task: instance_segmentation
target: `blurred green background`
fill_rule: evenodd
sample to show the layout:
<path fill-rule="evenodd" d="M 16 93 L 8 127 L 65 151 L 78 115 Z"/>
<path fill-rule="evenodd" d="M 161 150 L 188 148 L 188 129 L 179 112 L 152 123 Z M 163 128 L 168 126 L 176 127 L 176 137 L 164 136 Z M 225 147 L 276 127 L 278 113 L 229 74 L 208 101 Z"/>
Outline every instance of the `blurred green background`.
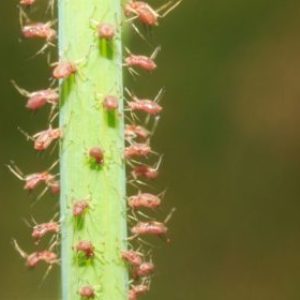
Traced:
<path fill-rule="evenodd" d="M 158 55 L 159 71 L 149 77 L 144 77 L 132 85 L 142 95 L 153 95 L 163 85 L 168 90 L 163 102 L 165 110 L 153 142 L 154 148 L 165 154 L 161 184 L 168 187 L 163 213 L 167 214 L 171 206 L 177 207 L 177 212 L 170 223 L 172 244 L 166 246 L 158 241 L 154 257 L 159 267 L 153 279 L 152 292 L 142 299 L 203 300 L 300 300 L 300 186 L 299 182 L 300 162 L 300 1 L 293 0 L 185 0 L 182 5 L 162 22 L 160 28 L 150 33 L 149 39 L 162 45 L 162 52 Z M 1 66 L 0 76 L 1 106 L 1 146 L 0 150 L 1 202 L 0 300 L 59 300 L 58 268 L 54 268 L 47 280 L 40 286 L 44 268 L 31 272 L 26 269 L 11 244 L 11 238 L 15 236 L 27 252 L 34 249 L 29 235 L 30 230 L 21 219 L 32 215 L 40 221 L 48 220 L 56 209 L 56 199 L 47 198 L 31 209 L 32 200 L 22 189 L 21 183 L 10 174 L 4 165 L 12 159 L 27 173 L 46 168 L 56 155 L 35 155 L 30 145 L 17 130 L 18 125 L 31 134 L 46 127 L 46 111 L 33 116 L 24 109 L 24 101 L 16 92 L 9 82 L 12 78 L 27 89 L 32 90 L 47 86 L 49 71 L 45 57 L 29 58 L 38 48 L 38 44 L 20 40 L 16 0 L 0 2 Z M 132 51 L 152 52 L 138 39 L 134 39 L 129 46 Z"/>

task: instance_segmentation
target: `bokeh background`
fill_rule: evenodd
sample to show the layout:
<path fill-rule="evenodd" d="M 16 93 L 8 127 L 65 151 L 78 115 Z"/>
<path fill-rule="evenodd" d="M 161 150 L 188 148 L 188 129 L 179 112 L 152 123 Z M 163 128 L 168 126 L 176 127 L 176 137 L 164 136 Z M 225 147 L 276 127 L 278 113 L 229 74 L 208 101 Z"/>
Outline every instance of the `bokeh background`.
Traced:
<path fill-rule="evenodd" d="M 148 37 L 151 42 L 162 44 L 162 52 L 158 55 L 159 71 L 137 82 L 139 93 L 153 95 L 163 84 L 168 92 L 163 100 L 165 110 L 153 142 L 154 147 L 165 154 L 161 184 L 168 187 L 164 210 L 166 214 L 171 207 L 177 207 L 177 211 L 170 223 L 172 244 L 166 246 L 160 242 L 154 256 L 159 268 L 153 279 L 152 292 L 142 299 L 206 300 L 300 300 L 300 186 L 299 182 L 300 160 L 300 2 L 295 0 L 185 0 L 182 5 L 162 22 L 160 28 L 150 33 Z M 31 144 L 16 130 L 18 126 L 31 133 L 44 129 L 46 112 L 33 115 L 24 110 L 24 101 L 16 92 L 9 81 L 13 79 L 29 90 L 45 87 L 50 72 L 45 57 L 28 58 L 39 48 L 38 44 L 20 40 L 16 1 L 0 1 L 0 55 L 1 59 L 0 80 L 0 132 L 1 136 L 0 159 L 1 196 L 0 241 L 0 300 L 59 300 L 58 267 L 54 269 L 44 283 L 40 285 L 45 269 L 41 268 L 33 272 L 28 271 L 10 243 L 15 236 L 25 250 L 33 249 L 28 228 L 22 220 L 33 215 L 41 222 L 54 213 L 56 199 L 45 199 L 32 208 L 32 199 L 22 191 L 21 184 L 4 167 L 12 158 L 27 173 L 47 167 L 56 154 L 39 156 L 32 152 Z M 133 37 L 130 49 L 142 49 L 149 53 L 151 49 Z"/>

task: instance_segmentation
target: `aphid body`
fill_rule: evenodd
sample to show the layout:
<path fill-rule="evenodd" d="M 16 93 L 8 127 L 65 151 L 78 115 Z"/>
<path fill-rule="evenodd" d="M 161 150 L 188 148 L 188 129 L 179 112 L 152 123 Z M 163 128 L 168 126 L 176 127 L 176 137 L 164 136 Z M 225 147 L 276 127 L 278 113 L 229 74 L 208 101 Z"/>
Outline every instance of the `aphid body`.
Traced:
<path fill-rule="evenodd" d="M 122 259 L 128 263 L 134 266 L 138 266 L 142 264 L 143 260 L 142 261 L 142 257 L 140 253 L 132 250 L 128 250 L 126 251 L 122 251 L 121 254 Z"/>
<path fill-rule="evenodd" d="M 145 140 L 150 136 L 150 132 L 146 129 L 143 127 L 139 125 L 132 124 L 130 125 L 126 125 L 125 128 L 125 136 L 127 140 L 130 140 L 135 138 L 139 138 L 143 140 Z"/>
<path fill-rule="evenodd" d="M 159 175 L 158 169 L 156 168 L 154 168 L 148 165 L 137 165 L 139 166 L 135 166 L 131 172 L 132 176 L 135 178 L 143 178 L 151 180 L 156 179 Z"/>
<path fill-rule="evenodd" d="M 137 285 L 131 286 L 131 287 L 128 293 L 128 299 L 131 300 L 137 300 L 138 298 L 138 296 L 146 294 L 148 291 L 149 293 L 149 286 L 148 286 L 144 284 L 139 284 L 141 285 Z"/>
<path fill-rule="evenodd" d="M 58 62 L 54 68 L 52 74 L 53 78 L 58 79 L 66 79 L 77 72 L 77 68 L 75 64 L 70 62 L 65 62 L 61 61 L 63 62 Z"/>
<path fill-rule="evenodd" d="M 84 240 L 82 240 L 77 243 L 75 247 L 75 251 L 79 253 L 83 253 L 84 254 L 86 258 L 93 258 L 95 254 L 95 248 L 92 243 L 92 242 Z"/>
<path fill-rule="evenodd" d="M 110 40 L 112 40 L 114 37 L 116 33 L 116 29 L 115 29 L 114 25 L 107 23 L 102 23 L 97 26 L 98 32 L 99 37 L 103 39 Z"/>
<path fill-rule="evenodd" d="M 51 251 L 46 250 L 42 250 L 44 251 L 34 252 L 26 257 L 26 263 L 27 267 L 31 268 L 35 268 L 39 263 L 43 261 L 44 262 L 50 265 L 52 265 L 56 263 L 58 263 L 58 258 L 57 254 Z"/>
<path fill-rule="evenodd" d="M 138 277 L 143 277 L 151 275 L 154 271 L 155 267 L 153 263 L 151 262 L 144 262 L 138 266 L 135 270 L 134 274 Z"/>
<path fill-rule="evenodd" d="M 56 36 L 56 31 L 52 28 L 51 27 L 51 23 L 49 22 L 47 23 L 35 23 L 23 26 L 22 31 L 22 33 L 25 38 L 34 39 L 43 39 L 47 41 L 47 42 L 51 42 Z"/>
<path fill-rule="evenodd" d="M 84 215 L 89 207 L 89 204 L 87 200 L 79 200 L 74 203 L 72 212 L 74 217 L 80 217 Z"/>
<path fill-rule="evenodd" d="M 82 286 L 79 290 L 78 292 L 80 296 L 84 299 L 94 299 L 96 295 L 95 290 L 92 286 L 88 285 L 84 286 Z"/>
<path fill-rule="evenodd" d="M 96 147 L 92 147 L 89 151 L 89 157 L 97 163 L 97 164 L 102 165 L 104 162 L 104 154 L 103 150 L 99 147 L 95 146 Z"/>
<path fill-rule="evenodd" d="M 58 94 L 55 90 L 51 89 L 45 89 L 47 90 L 42 90 L 30 93 L 27 94 L 28 99 L 26 104 L 26 108 L 27 108 L 34 111 L 39 109 L 46 105 L 48 103 L 54 106 L 57 105 L 59 99 L 59 95 Z"/>
<path fill-rule="evenodd" d="M 44 223 L 35 225 L 33 228 L 32 235 L 33 238 L 38 241 L 42 238 L 47 234 L 49 233 L 58 234 L 60 229 L 60 227 L 58 223 L 53 221 L 52 222 Z"/>
<path fill-rule="evenodd" d="M 168 231 L 168 229 L 165 224 L 160 222 L 155 221 L 152 221 L 148 222 L 139 222 L 134 226 L 131 228 L 131 232 L 135 235 L 154 235 L 159 236 L 166 235 Z"/>
<path fill-rule="evenodd" d="M 105 97 L 103 102 L 103 106 L 106 110 L 111 111 L 115 111 L 119 106 L 119 102 L 117 97 L 115 96 L 109 95 Z"/>
<path fill-rule="evenodd" d="M 36 0 L 20 0 L 20 5 L 26 6 L 30 6 L 34 4 Z"/>
<path fill-rule="evenodd" d="M 134 209 L 147 208 L 156 208 L 160 206 L 161 204 L 161 199 L 156 195 L 155 195 L 148 193 L 139 193 L 136 195 L 130 196 L 128 199 L 128 206 Z"/>
<path fill-rule="evenodd" d="M 146 25 L 150 26 L 154 26 L 158 25 L 158 18 L 160 17 L 158 13 L 147 3 L 142 1 L 129 1 L 125 6 L 125 13 L 128 17 L 132 14 L 136 15 L 140 21 Z"/>
<path fill-rule="evenodd" d="M 125 65 L 129 67 L 137 67 L 146 71 L 154 71 L 157 67 L 157 66 L 152 57 L 149 57 L 142 55 L 128 54 L 130 55 L 125 58 Z"/>
<path fill-rule="evenodd" d="M 34 149 L 38 151 L 43 151 L 49 147 L 52 142 L 62 137 L 62 133 L 60 129 L 58 128 L 54 129 L 50 127 L 49 129 L 37 133 L 33 136 L 34 140 Z"/>
<path fill-rule="evenodd" d="M 151 148 L 148 144 L 142 143 L 135 143 L 125 148 L 125 158 L 128 159 L 139 157 L 146 157 L 152 152 Z"/>

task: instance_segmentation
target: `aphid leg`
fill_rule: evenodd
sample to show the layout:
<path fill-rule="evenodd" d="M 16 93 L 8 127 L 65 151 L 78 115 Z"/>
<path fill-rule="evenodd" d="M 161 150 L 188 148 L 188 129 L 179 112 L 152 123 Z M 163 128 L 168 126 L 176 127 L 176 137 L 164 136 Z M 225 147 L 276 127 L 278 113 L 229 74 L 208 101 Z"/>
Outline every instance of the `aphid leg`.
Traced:
<path fill-rule="evenodd" d="M 161 50 L 161 46 L 157 46 L 159 47 L 156 47 L 150 57 L 153 61 L 157 56 L 158 54 Z"/>
<path fill-rule="evenodd" d="M 25 12 L 21 6 L 20 5 L 18 6 L 19 10 L 19 23 L 21 27 L 21 29 L 24 25 L 24 19 L 26 23 L 29 23 L 31 20 L 30 19 Z"/>
<path fill-rule="evenodd" d="M 165 224 L 167 224 L 170 220 L 174 214 L 176 210 L 176 209 L 177 208 L 173 207 L 170 212 L 166 217 L 164 221 L 162 222 Z"/>

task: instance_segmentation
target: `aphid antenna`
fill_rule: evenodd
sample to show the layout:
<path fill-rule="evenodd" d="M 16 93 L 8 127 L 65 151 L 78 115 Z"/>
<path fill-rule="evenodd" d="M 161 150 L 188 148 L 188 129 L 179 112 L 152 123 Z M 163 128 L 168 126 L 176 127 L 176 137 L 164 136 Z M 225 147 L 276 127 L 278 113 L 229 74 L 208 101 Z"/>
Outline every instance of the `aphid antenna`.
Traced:
<path fill-rule="evenodd" d="M 25 179 L 25 177 L 23 173 L 16 165 L 14 161 L 10 161 L 11 164 L 6 165 L 9 170 L 20 180 L 24 181 Z"/>
<path fill-rule="evenodd" d="M 11 80 L 11 82 L 12 84 L 19 94 L 25 97 L 29 97 L 30 96 L 30 92 L 22 88 L 13 80 Z"/>
<path fill-rule="evenodd" d="M 12 239 L 12 243 L 15 249 L 20 255 L 22 258 L 27 258 L 28 256 L 28 254 L 23 250 L 21 248 L 17 242 L 16 239 Z"/>
<path fill-rule="evenodd" d="M 19 10 L 19 23 L 22 28 L 24 25 L 24 19 L 27 24 L 31 22 L 31 20 L 26 13 L 21 5 L 17 5 L 17 6 Z"/>
<path fill-rule="evenodd" d="M 173 1 L 169 1 L 165 4 L 161 6 L 161 7 L 157 9 L 157 12 L 163 11 L 164 9 L 168 9 L 159 16 L 162 18 L 164 18 L 165 17 L 178 6 L 180 5 L 183 0 L 179 0 L 176 2 L 172 5 L 171 5 Z"/>
<path fill-rule="evenodd" d="M 30 141 L 34 141 L 35 136 L 31 136 L 30 134 L 22 129 L 20 128 L 22 127 L 17 127 L 18 131 L 25 136 L 27 141 L 32 140 Z"/>
<path fill-rule="evenodd" d="M 153 46 L 145 37 L 141 32 L 137 26 L 133 23 L 131 23 L 131 25 L 134 30 L 137 34 L 147 45 L 151 47 Z M 138 17 L 136 16 L 131 19 L 133 20 L 137 18 Z"/>

